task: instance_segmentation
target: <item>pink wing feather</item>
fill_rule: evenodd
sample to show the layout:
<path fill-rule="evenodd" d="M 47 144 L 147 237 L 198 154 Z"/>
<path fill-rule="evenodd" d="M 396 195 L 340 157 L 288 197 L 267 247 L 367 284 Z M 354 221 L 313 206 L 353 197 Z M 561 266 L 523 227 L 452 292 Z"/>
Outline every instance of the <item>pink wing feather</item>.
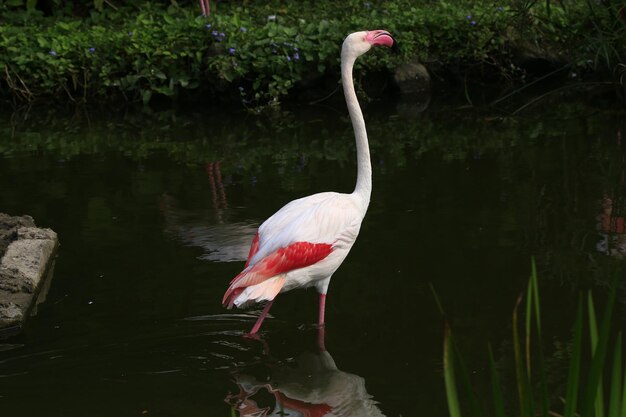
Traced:
<path fill-rule="evenodd" d="M 254 238 L 248 255 L 247 261 L 244 268 L 247 268 L 249 265 L 251 260 L 258 251 L 259 249 L 259 233 L 258 230 Z"/>
<path fill-rule="evenodd" d="M 234 278 L 224 296 L 222 303 L 226 306 L 231 307 L 238 295 L 247 287 L 259 284 L 276 276 L 290 271 L 308 266 L 316 263 L 327 257 L 332 251 L 332 245 L 325 243 L 296 242 L 286 247 L 279 249 L 245 270 Z M 273 285 L 272 290 L 277 289 Z M 276 294 L 280 291 L 279 287 Z M 280 287 L 282 287 L 283 280 Z"/>

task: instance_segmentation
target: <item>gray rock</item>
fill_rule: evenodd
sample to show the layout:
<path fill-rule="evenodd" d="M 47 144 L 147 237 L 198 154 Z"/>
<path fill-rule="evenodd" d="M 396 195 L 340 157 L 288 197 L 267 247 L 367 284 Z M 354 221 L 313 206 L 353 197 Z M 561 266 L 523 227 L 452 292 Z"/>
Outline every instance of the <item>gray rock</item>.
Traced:
<path fill-rule="evenodd" d="M 431 90 L 430 80 L 430 76 L 425 66 L 416 61 L 410 61 L 403 64 L 394 70 L 394 80 L 402 94 L 416 94 Z"/>
<path fill-rule="evenodd" d="M 58 239 L 56 233 L 49 229 L 42 229 L 36 227 L 32 218 L 28 216 L 13 217 L 0 213 L 0 244 L 3 255 L 0 260 L 0 331 L 4 328 L 19 328 L 29 313 L 34 311 L 36 297 L 42 300 L 41 288 L 47 288 L 46 281 L 50 279 L 55 251 L 58 245 Z"/>
<path fill-rule="evenodd" d="M 1 316 L 7 319 L 14 320 L 21 320 L 22 316 L 23 316 L 22 309 L 19 305 L 11 302 L 6 303 L 0 303 L 0 316 Z"/>
<path fill-rule="evenodd" d="M 49 229 L 21 228 L 18 231 L 18 239 L 9 245 L 4 256 L 0 262 L 0 268 L 5 268 L 11 270 L 17 270 L 21 275 L 26 277 L 36 287 L 44 272 L 47 265 L 47 261 L 56 247 L 57 237 L 55 233 Z"/>
<path fill-rule="evenodd" d="M 29 216 L 10 216 L 4 213 L 0 213 L 0 256 L 1 258 L 9 244 L 17 238 L 17 229 L 20 227 L 35 227 L 34 220 Z"/>
<path fill-rule="evenodd" d="M 7 268 L 0 265 L 0 290 L 6 291 L 11 293 L 26 292 L 32 293 L 34 288 L 32 281 L 16 268 Z"/>

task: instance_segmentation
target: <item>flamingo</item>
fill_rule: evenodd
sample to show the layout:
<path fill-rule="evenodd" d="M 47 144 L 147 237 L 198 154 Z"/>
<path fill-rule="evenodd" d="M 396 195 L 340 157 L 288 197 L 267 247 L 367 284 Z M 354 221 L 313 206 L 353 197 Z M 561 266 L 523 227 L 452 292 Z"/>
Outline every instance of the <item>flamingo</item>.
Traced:
<path fill-rule="evenodd" d="M 331 277 L 347 256 L 357 237 L 369 204 L 372 187 L 372 172 L 367 134 L 363 116 L 354 88 L 352 72 L 356 59 L 376 45 L 395 47 L 395 42 L 390 33 L 384 30 L 354 32 L 345 38 L 341 52 L 341 72 L 345 99 L 355 134 L 357 154 L 357 181 L 353 193 L 323 192 L 291 201 L 269 218 L 259 227 L 253 240 L 244 269 L 231 282 L 222 300 L 223 305 L 230 309 L 234 306 L 242 308 L 254 303 L 267 302 L 249 334 L 253 336 L 257 334 L 277 295 L 296 288 L 315 287 L 319 294 L 319 306 L 318 327 L 322 333 L 325 325 L 325 313 L 326 297 Z"/>

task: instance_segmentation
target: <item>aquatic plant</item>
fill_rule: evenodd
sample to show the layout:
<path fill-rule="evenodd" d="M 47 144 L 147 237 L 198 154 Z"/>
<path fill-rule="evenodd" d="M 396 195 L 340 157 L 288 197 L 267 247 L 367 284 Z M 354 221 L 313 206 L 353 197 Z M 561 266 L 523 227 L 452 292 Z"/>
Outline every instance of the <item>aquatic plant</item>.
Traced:
<path fill-rule="evenodd" d="M 450 325 L 446 324 L 443 355 L 444 363 L 444 378 L 450 416 L 459 417 L 465 412 L 472 416 L 493 415 L 497 417 L 516 415 L 523 417 L 547 416 L 572 417 L 577 415 L 591 417 L 626 417 L 626 367 L 623 358 L 622 336 L 620 331 L 616 336 L 611 334 L 611 321 L 616 295 L 614 286 L 609 296 L 602 319 L 598 322 L 592 294 L 588 293 L 586 299 L 586 310 L 584 296 L 580 295 L 574 323 L 574 330 L 564 396 L 559 399 L 549 393 L 546 372 L 546 361 L 541 344 L 542 336 L 539 289 L 536 268 L 533 259 L 528 286 L 525 294 L 521 294 L 514 309 L 512 318 L 515 379 L 515 388 L 517 392 L 516 404 L 507 403 L 502 376 L 498 370 L 491 345 L 488 350 L 492 406 L 483 406 L 475 393 Z M 583 351 L 585 338 L 583 334 L 585 325 L 589 333 L 590 363 L 585 363 Z M 524 320 L 521 319 L 521 307 L 525 300 Z"/>

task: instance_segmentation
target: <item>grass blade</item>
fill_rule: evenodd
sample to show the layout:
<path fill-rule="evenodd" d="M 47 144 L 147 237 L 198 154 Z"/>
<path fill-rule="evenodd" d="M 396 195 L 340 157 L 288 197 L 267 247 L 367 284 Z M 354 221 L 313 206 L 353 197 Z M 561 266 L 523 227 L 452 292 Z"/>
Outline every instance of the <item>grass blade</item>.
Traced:
<path fill-rule="evenodd" d="M 446 320 L 444 335 L 444 378 L 449 409 L 450 413 L 450 417 L 461 417 L 461 411 L 456 377 L 458 368 L 458 374 L 462 383 L 462 387 L 461 392 L 469 402 L 469 406 L 470 414 L 474 417 L 482 417 L 483 415 L 477 399 L 474 393 L 472 383 L 470 379 L 470 374 L 465 366 L 455 342 L 451 328 Z M 431 290 L 434 296 L 439 310 L 445 318 L 445 312 L 433 286 L 431 284 Z"/>
<path fill-rule="evenodd" d="M 622 391 L 621 402 L 619 417 L 626 417 L 626 362 L 625 360 L 623 371 Z"/>
<path fill-rule="evenodd" d="M 591 350 L 592 358 L 595 354 L 598 342 L 598 333 L 596 316 L 594 304 L 593 299 L 591 292 L 588 292 L 588 299 L 589 324 L 590 338 Z M 603 384 L 601 379 L 598 385 L 595 402 L 595 415 L 599 417 L 604 417 L 604 403 Z"/>
<path fill-rule="evenodd" d="M 608 417 L 621 417 L 619 416 L 622 400 L 621 396 L 622 394 L 622 348 L 621 333 L 618 333 L 617 339 L 615 345 L 612 366 L 613 370 L 609 389 L 610 389 L 609 412 Z"/>
<path fill-rule="evenodd" d="M 608 345 L 609 334 L 613 308 L 615 301 L 615 286 L 613 285 L 609 298 L 606 309 L 603 316 L 601 326 L 597 335 L 597 345 L 592 360 L 588 380 L 588 384 L 584 394 L 583 400 L 581 404 L 581 416 L 587 416 L 591 415 L 591 409 L 596 403 L 595 399 L 598 398 L 598 389 L 600 385 L 602 375 L 605 364 Z"/>
<path fill-rule="evenodd" d="M 530 380 L 532 374 L 531 365 L 531 356 L 530 349 L 531 341 L 532 325 L 533 308 L 532 310 L 534 292 L 533 289 L 533 278 L 532 273 L 528 284 L 526 298 L 526 309 L 525 332 L 525 349 L 526 371 L 527 376 Z"/>
<path fill-rule="evenodd" d="M 457 389 L 454 364 L 454 350 L 451 331 L 449 326 L 446 322 L 444 337 L 444 353 L 443 357 L 444 371 L 444 377 L 449 413 L 450 417 L 461 417 L 461 413 Z"/>
<path fill-rule="evenodd" d="M 580 367 L 582 344 L 582 327 L 583 320 L 582 297 L 581 295 L 578 303 L 576 319 L 574 327 L 574 336 L 572 349 L 572 353 L 567 382 L 565 410 L 563 416 L 566 417 L 574 417 L 576 411 L 580 376 Z"/>
<path fill-rule="evenodd" d="M 446 325 L 447 340 L 445 348 L 449 350 L 443 354 L 445 358 L 447 356 L 448 363 L 443 366 L 448 366 L 450 374 L 447 378 L 455 385 L 449 387 L 451 390 L 453 405 L 456 398 L 457 408 L 459 403 L 459 392 L 467 400 L 468 406 L 468 410 L 471 416 L 476 417 L 482 417 L 483 415 L 477 398 L 474 391 L 474 386 L 470 378 L 470 373 L 465 365 L 457 346 L 451 329 L 447 323 Z M 460 391 L 457 391 L 457 374 L 459 378 L 458 382 L 461 388 Z M 460 407 L 458 411 L 460 414 Z M 444 374 L 445 377 L 445 369 Z"/>
<path fill-rule="evenodd" d="M 534 258 L 531 258 L 531 281 L 533 284 L 532 289 L 534 302 L 535 314 L 535 318 L 538 335 L 539 337 L 541 334 L 541 315 L 539 299 L 538 282 L 536 266 Z"/>
<path fill-rule="evenodd" d="M 549 399 L 545 374 L 544 363 L 545 363 L 543 351 L 541 324 L 541 315 L 539 289 L 536 265 L 534 257 L 531 260 L 531 273 L 529 290 L 528 291 L 532 298 L 532 307 L 534 307 L 534 318 L 537 335 L 538 349 L 539 382 L 541 399 L 541 416 L 546 417 L 549 415 Z M 530 359 L 529 359 L 528 372 L 529 384 L 531 379 L 530 368 Z M 528 344 L 527 352 L 528 358 L 530 358 L 530 341 Z M 527 339 L 530 340 L 530 334 Z M 530 315 L 530 311 L 526 314 Z"/>
<path fill-rule="evenodd" d="M 597 345 L 598 337 L 597 327 L 597 323 L 593 299 L 591 292 L 589 292 L 588 295 L 589 324 L 590 326 L 590 338 L 591 342 L 592 354 L 595 354 L 595 350 Z"/>
<path fill-rule="evenodd" d="M 494 405 L 494 417 L 505 417 L 505 412 L 503 395 L 502 388 L 498 372 L 495 365 L 495 361 L 491 345 L 489 345 L 489 360 L 491 379 L 492 393 Z"/>
<path fill-rule="evenodd" d="M 521 294 L 518 298 L 516 305 L 513 312 L 513 342 L 515 363 L 516 377 L 520 409 L 520 415 L 523 417 L 529 417 L 533 415 L 532 406 L 532 400 L 529 385 L 529 380 L 526 367 L 522 356 L 518 326 L 518 308 L 521 303 L 523 295 Z"/>

